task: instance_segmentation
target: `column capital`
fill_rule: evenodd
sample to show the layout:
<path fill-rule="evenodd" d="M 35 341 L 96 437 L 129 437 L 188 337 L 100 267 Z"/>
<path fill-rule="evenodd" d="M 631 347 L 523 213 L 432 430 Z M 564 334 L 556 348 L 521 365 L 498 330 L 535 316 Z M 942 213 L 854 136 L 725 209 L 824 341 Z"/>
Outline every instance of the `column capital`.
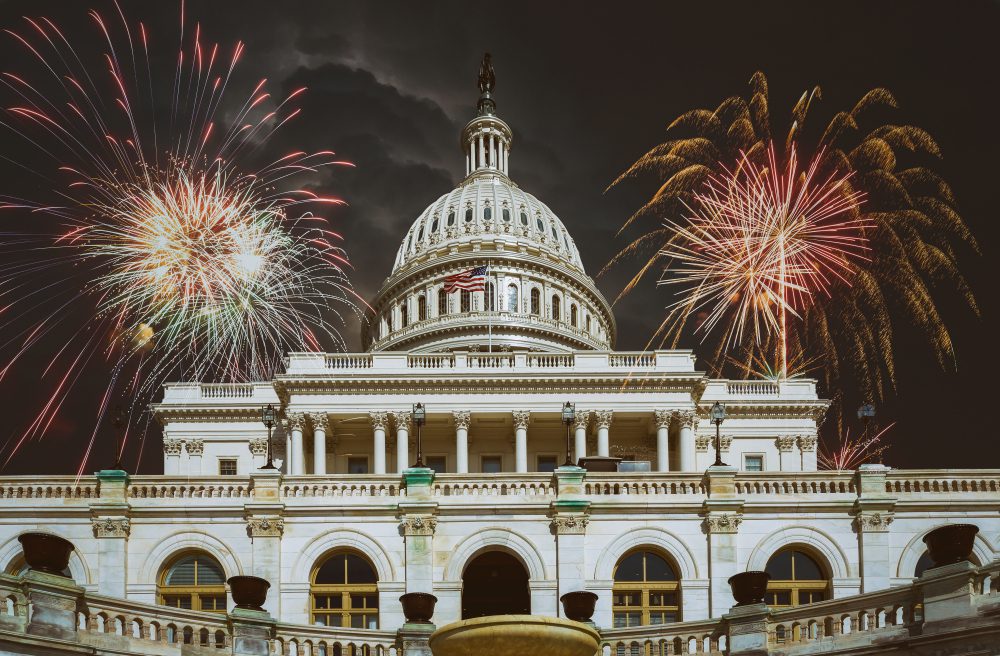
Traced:
<path fill-rule="evenodd" d="M 587 514 L 583 513 L 575 513 L 573 514 L 558 514 L 552 517 L 550 524 L 553 533 L 557 535 L 581 535 L 586 534 L 586 528 L 589 523 L 589 518 Z"/>
<path fill-rule="evenodd" d="M 92 519 L 92 526 L 95 538 L 128 538 L 130 534 L 130 521 L 128 517 L 100 517 Z"/>
<path fill-rule="evenodd" d="M 452 412 L 457 429 L 468 429 L 471 421 L 471 412 L 463 410 L 456 410 Z"/>
<path fill-rule="evenodd" d="M 693 410 L 679 410 L 673 411 L 673 415 L 676 419 L 681 427 L 685 427 L 696 428 L 698 420 L 697 413 Z"/>
<path fill-rule="evenodd" d="M 413 515 L 406 515 L 401 518 L 400 525 L 400 530 L 404 536 L 432 536 L 436 529 L 437 523 L 437 519 L 434 515 L 428 514 L 417 514 Z"/>
<path fill-rule="evenodd" d="M 183 440 L 175 439 L 163 439 L 163 449 L 165 455 L 180 455 L 184 444 Z"/>
<path fill-rule="evenodd" d="M 695 438 L 695 447 L 697 452 L 707 452 L 712 439 L 709 435 L 696 435 Z"/>
<path fill-rule="evenodd" d="M 369 414 L 370 419 L 373 429 L 378 430 L 386 430 L 389 422 L 389 413 L 386 411 L 370 411 Z"/>
<path fill-rule="evenodd" d="M 573 426 L 574 430 L 585 429 L 588 427 L 592 412 L 589 410 L 577 410 L 575 414 L 574 422 Z"/>
<path fill-rule="evenodd" d="M 673 412 L 668 410 L 654 410 L 654 423 L 657 428 L 669 428 L 673 418 Z"/>
<path fill-rule="evenodd" d="M 267 456 L 268 441 L 267 438 L 256 438 L 250 440 L 248 444 L 249 449 L 252 455 L 257 456 Z"/>
<path fill-rule="evenodd" d="M 713 534 L 736 534 L 742 521 L 742 515 L 739 513 L 711 513 L 705 517 L 703 524 L 706 533 Z"/>
<path fill-rule="evenodd" d="M 855 521 L 858 532 L 875 533 L 884 533 L 889 531 L 889 526 L 893 521 L 894 517 L 892 511 L 861 511 L 856 514 Z"/>
<path fill-rule="evenodd" d="M 596 422 L 599 428 L 603 428 L 605 429 L 609 428 L 611 423 L 612 423 L 614 411 L 612 410 L 597 410 L 595 412 Z"/>
<path fill-rule="evenodd" d="M 796 441 L 796 436 L 792 435 L 781 435 L 776 438 L 776 443 L 777 447 L 780 452 L 791 452 L 794 448 Z"/>
<path fill-rule="evenodd" d="M 530 411 L 522 410 L 516 410 L 512 412 L 515 429 L 526 429 L 530 418 Z"/>
<path fill-rule="evenodd" d="M 733 440 L 734 439 L 730 436 L 721 435 L 720 440 L 721 452 L 729 452 Z"/>
<path fill-rule="evenodd" d="M 288 428 L 291 430 L 302 430 L 305 424 L 306 418 L 305 413 L 297 412 L 291 412 L 286 414 Z"/>
<path fill-rule="evenodd" d="M 815 452 L 817 447 L 817 437 L 810 435 L 802 435 L 797 437 L 797 443 L 801 452 Z"/>
<path fill-rule="evenodd" d="M 309 415 L 310 420 L 314 430 L 318 430 L 327 431 L 329 427 L 329 415 L 325 412 L 316 412 Z"/>
<path fill-rule="evenodd" d="M 188 440 L 184 443 L 185 449 L 189 455 L 195 455 L 199 456 L 203 455 L 204 449 L 204 441 L 200 439 L 191 439 L 193 440 Z"/>
<path fill-rule="evenodd" d="M 279 537 L 283 536 L 284 524 L 282 517 L 246 517 L 246 523 L 247 533 L 249 538 L 270 537 Z"/>
<path fill-rule="evenodd" d="M 412 411 L 409 410 L 393 411 L 393 418 L 397 430 L 401 428 L 407 430 L 411 429 L 412 415 Z"/>

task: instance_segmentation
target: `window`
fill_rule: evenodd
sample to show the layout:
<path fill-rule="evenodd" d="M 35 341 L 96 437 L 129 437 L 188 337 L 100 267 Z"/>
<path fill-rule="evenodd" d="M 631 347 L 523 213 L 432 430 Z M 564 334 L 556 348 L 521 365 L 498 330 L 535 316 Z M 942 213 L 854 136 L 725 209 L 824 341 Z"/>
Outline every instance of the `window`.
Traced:
<path fill-rule="evenodd" d="M 447 458 L 445 455 L 430 455 L 425 457 L 425 465 L 437 473 L 443 473 L 447 472 L 446 462 Z"/>
<path fill-rule="evenodd" d="M 553 320 L 561 320 L 561 300 L 557 295 L 553 295 L 551 299 L 551 315 Z"/>
<path fill-rule="evenodd" d="M 587 333 L 591 332 L 592 325 L 591 318 L 588 314 L 585 319 L 585 328 Z"/>
<path fill-rule="evenodd" d="M 378 579 L 375 569 L 367 559 L 352 551 L 332 554 L 314 571 L 311 582 L 312 618 L 313 625 L 369 629 L 378 629 Z"/>
<path fill-rule="evenodd" d="M 471 291 L 463 289 L 460 292 L 460 312 L 466 313 L 471 311 Z"/>
<path fill-rule="evenodd" d="M 504 207 L 502 210 L 502 219 L 505 223 L 509 223 L 511 218 L 510 212 L 509 208 Z"/>
<path fill-rule="evenodd" d="M 438 231 L 439 225 L 439 217 L 435 216 L 432 223 L 431 228 L 431 232 L 434 233 Z"/>
<path fill-rule="evenodd" d="M 233 476 L 237 475 L 237 458 L 219 458 L 219 475 Z"/>
<path fill-rule="evenodd" d="M 409 236 L 408 234 L 406 245 L 406 249 L 409 250 L 411 247 L 413 234 L 412 236 L 412 232 Z"/>
<path fill-rule="evenodd" d="M 524 226 L 528 226 L 529 221 L 528 220 L 528 216 L 527 214 L 523 209 L 520 214 L 520 220 L 522 225 Z"/>
<path fill-rule="evenodd" d="M 571 250 L 570 247 L 567 236 L 567 235 L 564 231 L 563 236 L 563 241 L 565 246 L 567 250 Z"/>
<path fill-rule="evenodd" d="M 347 468 L 349 474 L 368 474 L 368 460 L 367 456 L 349 456 L 347 459 Z"/>
<path fill-rule="evenodd" d="M 472 206 L 466 208 L 464 220 L 467 224 L 473 220 L 473 211 L 471 207 Z"/>
<path fill-rule="evenodd" d="M 418 232 L 417 240 L 418 242 L 423 240 L 424 232 L 424 227 L 422 224 Z"/>
<path fill-rule="evenodd" d="M 426 295 L 421 294 L 418 298 L 418 320 L 423 321 L 427 319 L 427 302 Z"/>
<path fill-rule="evenodd" d="M 578 325 L 578 309 L 576 304 L 572 304 L 570 308 L 570 323 L 572 327 L 576 328 Z"/>
<path fill-rule="evenodd" d="M 538 315 L 540 314 L 540 291 L 536 288 L 532 288 L 530 295 L 530 308 L 531 314 Z"/>
<path fill-rule="evenodd" d="M 554 225 L 552 225 L 551 228 L 551 233 L 552 237 L 555 242 L 555 246 L 558 246 L 558 234 L 556 229 Z"/>
<path fill-rule="evenodd" d="M 518 287 L 512 283 L 508 285 L 507 292 L 507 311 L 512 312 L 519 312 L 518 297 Z"/>
<path fill-rule="evenodd" d="M 447 218 L 447 225 L 452 227 L 455 223 L 456 215 L 455 216 L 455 211 L 452 209 L 451 211 L 450 209 Z"/>
<path fill-rule="evenodd" d="M 746 454 L 744 457 L 744 470 L 758 472 L 763 471 L 764 460 L 764 456 L 759 454 Z"/>
<path fill-rule="evenodd" d="M 399 305 L 400 319 L 400 324 L 402 328 L 407 327 L 408 323 L 408 318 L 407 305 L 405 301 Z"/>
<path fill-rule="evenodd" d="M 821 601 L 827 598 L 830 584 L 821 567 L 815 559 L 798 548 L 787 548 L 773 555 L 768 562 L 765 569 L 771 576 L 767 589 L 766 603 L 772 607 L 789 607 Z"/>
<path fill-rule="evenodd" d="M 446 293 L 443 289 L 439 289 L 437 293 L 437 301 L 438 315 L 441 316 L 448 314 L 448 298 Z"/>
<path fill-rule="evenodd" d="M 536 216 L 536 226 L 538 231 L 544 233 L 544 225 L 542 220 L 540 216 Z"/>
<path fill-rule="evenodd" d="M 164 569 L 158 585 L 159 604 L 176 608 L 217 612 L 226 612 L 225 575 L 220 565 L 211 557 L 203 553 L 188 553 L 177 558 Z"/>
<path fill-rule="evenodd" d="M 677 574 L 670 562 L 656 552 L 641 549 L 626 554 L 615 567 L 612 596 L 613 612 L 613 626 L 617 628 L 670 623 L 680 621 L 681 615 Z"/>
<path fill-rule="evenodd" d="M 491 282 L 487 282 L 485 286 L 484 299 L 485 310 L 492 312 L 496 310 L 496 297 L 494 284 Z"/>
<path fill-rule="evenodd" d="M 557 467 L 557 456 L 553 455 L 538 455 L 536 461 L 536 470 L 539 472 L 553 472 Z"/>
<path fill-rule="evenodd" d="M 492 214 L 491 207 L 488 205 L 484 207 L 483 214 L 484 221 L 488 221 L 492 219 Z"/>
<path fill-rule="evenodd" d="M 502 472 L 502 456 L 498 455 L 483 455 L 481 458 L 481 473 L 498 473 Z"/>

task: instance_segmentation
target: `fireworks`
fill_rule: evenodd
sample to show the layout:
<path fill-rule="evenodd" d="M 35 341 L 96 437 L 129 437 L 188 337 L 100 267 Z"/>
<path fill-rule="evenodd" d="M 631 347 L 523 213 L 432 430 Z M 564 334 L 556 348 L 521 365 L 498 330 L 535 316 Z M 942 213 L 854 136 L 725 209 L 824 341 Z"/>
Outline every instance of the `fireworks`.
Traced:
<path fill-rule="evenodd" d="M 692 110 L 670 124 L 671 138 L 646 153 L 611 185 L 644 174 L 655 175 L 660 185 L 656 193 L 623 226 L 622 231 L 649 219 L 655 226 L 639 235 L 610 262 L 607 269 L 635 256 L 641 265 L 619 296 L 629 293 L 649 272 L 662 271 L 674 257 L 688 283 L 675 286 L 680 299 L 672 304 L 654 340 L 675 348 L 688 330 L 714 318 L 717 325 L 724 310 L 759 321 L 760 329 L 719 330 L 705 360 L 715 375 L 741 377 L 751 372 L 759 358 L 781 360 L 780 351 L 788 349 L 787 361 L 824 362 L 822 372 L 828 387 L 851 378 L 861 397 L 879 400 L 895 385 L 895 338 L 901 331 L 918 330 L 941 366 L 947 366 L 954 358 L 950 335 L 934 300 L 941 295 L 958 293 L 975 313 L 979 310 L 958 266 L 960 249 L 979 249 L 956 209 L 949 185 L 925 165 L 941 155 L 935 142 L 925 131 L 913 126 L 880 123 L 878 116 L 896 107 L 894 97 L 884 89 L 872 89 L 850 110 L 836 113 L 822 132 L 812 131 L 806 117 L 820 89 L 804 94 L 792 109 L 790 126 L 785 136 L 773 131 L 766 78 L 759 72 L 752 77 L 749 97 L 730 97 L 714 110 Z M 698 247 L 730 239 L 726 233 L 711 237 L 697 228 L 715 212 L 713 194 L 725 201 L 731 194 L 728 178 L 745 188 L 756 171 L 777 171 L 773 159 L 790 164 L 797 151 L 813 173 L 816 190 L 828 186 L 845 206 L 834 219 L 851 223 L 848 233 L 861 229 L 865 240 L 835 245 L 837 252 L 823 267 L 824 273 L 797 280 L 808 292 L 793 289 L 790 302 L 782 304 L 771 283 L 759 278 L 756 297 L 745 288 L 723 308 L 724 285 L 713 298 L 707 285 L 692 279 L 716 255 Z M 798 318 L 786 331 L 773 330 L 776 310 L 793 308 Z M 850 275 L 837 275 L 845 261 L 851 261 Z M 676 219 L 693 214 L 688 226 Z M 698 304 L 706 305 L 702 311 L 690 311 Z M 817 255 L 810 247 L 803 254 Z"/>
<path fill-rule="evenodd" d="M 829 448 L 822 442 L 817 457 L 818 466 L 822 469 L 843 471 L 856 469 L 861 465 L 877 460 L 880 462 L 889 445 L 884 443 L 882 439 L 895 424 L 891 424 L 873 435 L 869 435 L 867 429 L 858 437 L 851 438 L 849 430 L 838 436 L 833 446 Z"/>
<path fill-rule="evenodd" d="M 788 373 L 785 339 L 788 313 L 798 317 L 815 294 L 828 294 L 832 283 L 849 281 L 854 261 L 863 258 L 867 248 L 864 233 L 865 219 L 855 218 L 863 194 L 846 188 L 848 176 L 816 180 L 818 159 L 813 161 L 806 171 L 800 171 L 794 148 L 782 175 L 774 151 L 771 147 L 766 167 L 760 167 L 744 155 L 733 172 L 723 167 L 724 174 L 710 176 L 702 190 L 697 191 L 687 225 L 667 221 L 677 235 L 662 252 L 673 262 L 665 271 L 661 284 L 682 286 L 682 298 L 667 309 L 675 312 L 675 320 L 684 323 L 690 313 L 706 312 L 700 327 L 707 333 L 726 319 L 726 343 L 741 343 L 749 323 L 757 345 L 769 334 L 777 333 L 780 344 L 780 373 Z"/>
<path fill-rule="evenodd" d="M 50 19 L 28 19 L 24 30 L 6 30 L 39 67 L 26 73 L 3 72 L 0 81 L 9 93 L 2 126 L 25 141 L 42 161 L 21 165 L 43 177 L 60 176 L 51 198 L 0 197 L 0 208 L 8 209 L 8 224 L 28 229 L 5 239 L 0 285 L 6 311 L 1 327 L 11 336 L 2 347 L 14 352 L 0 368 L 0 379 L 29 354 L 54 344 L 43 375 L 55 379 L 50 396 L 32 424 L 6 447 L 8 460 L 25 440 L 42 436 L 88 368 L 98 368 L 107 382 L 97 418 L 99 422 L 116 391 L 130 396 L 133 414 L 141 412 L 165 378 L 241 381 L 265 378 L 273 373 L 285 351 L 341 346 L 335 303 L 356 301 L 346 275 L 347 259 L 326 219 L 313 211 L 343 201 L 291 186 L 292 177 L 343 164 L 330 152 L 295 152 L 259 163 L 275 131 L 300 112 L 291 103 L 305 90 L 295 89 L 282 100 L 271 99 L 263 79 L 239 103 L 228 102 L 226 90 L 245 48 L 238 42 L 226 58 L 218 44 L 205 43 L 199 25 L 186 38 L 182 5 L 180 51 L 165 87 L 152 72 L 150 34 L 142 23 L 131 25 L 116 3 L 116 27 L 96 11 L 89 12 L 100 40 L 77 48 Z M 103 53 L 92 63 L 85 53 L 98 45 Z"/>

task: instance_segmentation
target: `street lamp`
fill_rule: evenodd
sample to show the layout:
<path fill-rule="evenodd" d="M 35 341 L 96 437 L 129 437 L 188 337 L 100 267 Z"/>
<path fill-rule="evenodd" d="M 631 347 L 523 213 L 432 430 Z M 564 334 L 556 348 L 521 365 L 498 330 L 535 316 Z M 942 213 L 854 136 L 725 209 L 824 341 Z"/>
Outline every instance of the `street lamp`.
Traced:
<path fill-rule="evenodd" d="M 416 442 L 417 454 L 416 463 L 412 466 L 415 468 L 423 468 L 424 464 L 422 458 L 422 427 L 426 420 L 426 410 L 422 403 L 415 403 L 412 408 L 412 413 L 413 421 L 417 428 Z"/>
<path fill-rule="evenodd" d="M 858 419 L 862 421 L 866 434 L 867 432 L 868 425 L 875 415 L 875 409 L 874 405 L 870 403 L 866 403 L 858 408 L 857 413 Z"/>
<path fill-rule="evenodd" d="M 121 405 L 117 405 L 112 415 L 112 424 L 116 433 L 116 442 L 117 446 L 116 459 L 114 467 L 115 470 L 123 470 L 121 459 L 124 446 L 124 431 L 127 425 L 127 417 L 125 411 Z"/>
<path fill-rule="evenodd" d="M 720 403 L 716 401 L 710 412 L 711 420 L 716 426 L 715 446 L 716 454 L 716 459 L 713 466 L 728 466 L 721 459 L 721 442 L 720 427 L 726 415 L 724 406 Z"/>
<path fill-rule="evenodd" d="M 562 420 L 566 427 L 566 460 L 563 466 L 573 466 L 573 463 L 571 454 L 570 429 L 575 420 L 575 405 L 569 402 L 566 402 L 562 410 Z"/>
<path fill-rule="evenodd" d="M 263 470 L 277 470 L 273 463 L 272 444 L 272 431 L 273 427 L 276 423 L 276 412 L 271 404 L 261 408 L 261 417 L 262 423 L 266 426 L 268 431 L 267 444 L 267 461 L 265 465 L 260 468 Z"/>

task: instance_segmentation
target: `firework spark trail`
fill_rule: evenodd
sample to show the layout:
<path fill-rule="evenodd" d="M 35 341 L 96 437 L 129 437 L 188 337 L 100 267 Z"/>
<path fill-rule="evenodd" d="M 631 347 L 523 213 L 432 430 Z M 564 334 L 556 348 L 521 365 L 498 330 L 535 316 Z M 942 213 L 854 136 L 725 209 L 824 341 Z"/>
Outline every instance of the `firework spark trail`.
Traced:
<path fill-rule="evenodd" d="M 844 471 L 857 469 L 861 465 L 876 460 L 881 461 L 882 456 L 888 450 L 889 445 L 883 442 L 883 437 L 896 424 L 892 423 L 869 437 L 867 430 L 857 437 L 851 437 L 849 429 L 843 435 L 837 437 L 835 444 L 829 448 L 822 442 L 816 458 L 821 469 Z"/>
<path fill-rule="evenodd" d="M 783 174 L 772 148 L 766 166 L 759 166 L 743 155 L 734 171 L 722 166 L 723 174 L 711 175 L 693 199 L 686 224 L 666 221 L 677 236 L 661 253 L 673 262 L 667 266 L 659 284 L 681 286 L 679 299 L 668 307 L 679 322 L 686 322 L 692 313 L 708 312 L 700 328 L 707 334 L 729 317 L 726 340 L 730 345 L 742 342 L 745 332 L 751 327 L 755 341 L 760 344 L 768 334 L 776 334 L 781 345 L 779 373 L 787 377 L 787 313 L 797 317 L 816 294 L 829 294 L 833 281 L 849 283 L 855 262 L 865 258 L 868 248 L 865 231 L 872 223 L 857 216 L 856 208 L 863 200 L 863 193 L 846 188 L 850 175 L 817 179 L 818 158 L 801 170 L 793 147 Z"/>
<path fill-rule="evenodd" d="M 97 371 L 107 382 L 95 418 L 98 426 L 116 393 L 130 393 L 133 424 L 167 375 L 181 379 L 247 381 L 272 376 L 284 351 L 344 346 L 336 325 L 342 321 L 332 304 L 365 305 L 350 288 L 341 237 L 315 209 L 345 204 L 341 199 L 290 186 L 291 178 L 349 164 L 330 151 L 294 151 L 270 159 L 261 167 L 251 164 L 278 130 L 301 111 L 292 104 L 306 89 L 295 89 L 283 98 L 272 98 L 263 79 L 235 103 L 228 100 L 227 89 L 246 47 L 238 41 L 227 58 L 218 44 L 206 43 L 200 24 L 188 36 L 181 3 L 180 44 L 166 87 L 160 85 L 150 61 L 154 47 L 144 23 L 132 26 L 116 0 L 113 5 L 120 23 L 108 22 L 97 9 L 88 12 L 100 38 L 78 46 L 49 18 L 26 18 L 26 28 L 4 30 L 37 66 L 26 72 L 0 74 L 0 88 L 10 94 L 0 126 L 19 138 L 47 163 L 12 162 L 51 186 L 51 198 L 0 197 L 0 207 L 12 217 L 34 216 L 30 231 L 3 234 L 0 249 L 7 256 L 0 268 L 0 330 L 8 331 L 0 379 L 30 353 L 52 346 L 42 378 L 55 376 L 55 384 L 30 425 L 3 446 L 8 463 L 26 441 L 43 436 L 83 378 Z M 79 467 L 83 472 L 99 431 L 95 427 Z M 162 124 L 156 111 L 158 98 L 170 107 Z"/>

